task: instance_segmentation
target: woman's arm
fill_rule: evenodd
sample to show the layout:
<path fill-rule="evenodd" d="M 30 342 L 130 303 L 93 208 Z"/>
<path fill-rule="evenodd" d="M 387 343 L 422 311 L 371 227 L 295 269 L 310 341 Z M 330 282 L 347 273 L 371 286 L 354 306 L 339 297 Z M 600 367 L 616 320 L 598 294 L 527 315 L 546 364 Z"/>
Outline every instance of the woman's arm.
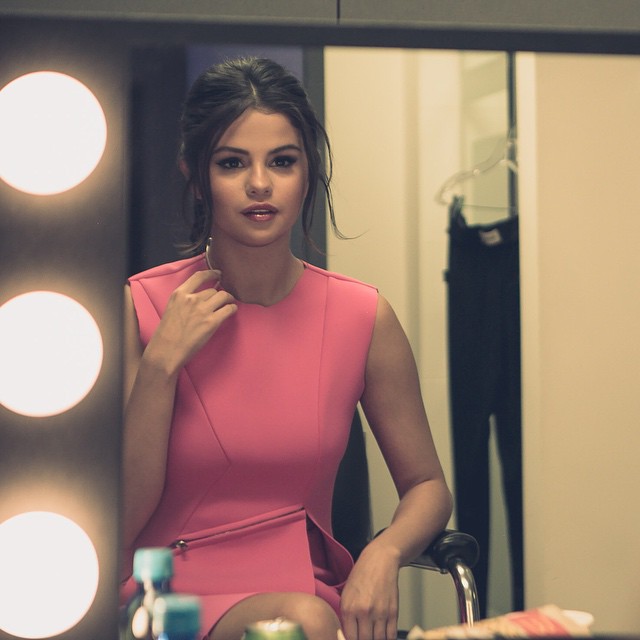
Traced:
<path fill-rule="evenodd" d="M 215 271 L 202 271 L 195 274 L 173 292 L 159 325 L 145 350 L 141 345 L 137 318 L 129 286 L 125 287 L 125 400 L 123 446 L 124 523 L 123 542 L 125 549 L 129 549 L 157 506 L 164 488 L 168 445 L 176 386 L 179 373 L 192 356 L 202 347 L 221 324 L 238 309 L 229 293 L 203 287 L 220 278 L 220 273 Z"/>
<path fill-rule="evenodd" d="M 399 569 L 416 557 L 447 524 L 452 510 L 452 501 L 434 445 L 423 403 L 415 361 L 407 338 L 391 306 L 380 295 L 374 330 L 366 367 L 365 389 L 361 401 L 368 422 L 380 447 L 398 492 L 400 500 L 390 525 L 363 550 L 343 590 L 342 607 L 344 630 L 348 640 L 390 639 L 396 637 L 398 602 L 397 581 Z"/>

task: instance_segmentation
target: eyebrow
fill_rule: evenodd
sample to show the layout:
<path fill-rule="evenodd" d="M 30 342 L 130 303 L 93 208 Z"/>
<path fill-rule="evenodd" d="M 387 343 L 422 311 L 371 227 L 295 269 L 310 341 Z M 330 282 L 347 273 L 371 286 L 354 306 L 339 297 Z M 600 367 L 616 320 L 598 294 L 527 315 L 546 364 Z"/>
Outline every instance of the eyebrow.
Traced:
<path fill-rule="evenodd" d="M 230 146 L 222 146 L 214 149 L 213 154 L 223 153 L 224 152 L 233 153 L 241 155 L 249 155 L 249 151 L 244 149 Z M 275 148 L 269 151 L 269 154 L 272 155 L 280 153 L 284 151 L 293 150 L 302 153 L 302 149 L 298 145 L 294 144 L 286 144 Z"/>

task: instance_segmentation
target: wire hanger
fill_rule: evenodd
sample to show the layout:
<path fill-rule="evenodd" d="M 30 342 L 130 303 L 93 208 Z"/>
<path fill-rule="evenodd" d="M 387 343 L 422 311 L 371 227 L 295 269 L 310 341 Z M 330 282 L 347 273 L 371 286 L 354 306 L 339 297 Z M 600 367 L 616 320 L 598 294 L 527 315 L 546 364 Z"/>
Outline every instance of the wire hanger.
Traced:
<path fill-rule="evenodd" d="M 512 128 L 510 129 L 505 140 L 498 143 L 489 157 L 468 170 L 464 170 L 456 173 L 446 180 L 436 194 L 435 199 L 438 203 L 449 206 L 453 203 L 455 197 L 461 195 L 454 192 L 454 188 L 458 185 L 466 181 L 477 177 L 499 166 L 506 166 L 514 173 L 518 173 L 518 166 L 514 159 L 515 154 L 516 139 Z M 514 207 L 496 207 L 489 205 L 474 205 L 465 203 L 465 206 L 469 206 L 495 209 L 499 208 L 511 210 Z"/>

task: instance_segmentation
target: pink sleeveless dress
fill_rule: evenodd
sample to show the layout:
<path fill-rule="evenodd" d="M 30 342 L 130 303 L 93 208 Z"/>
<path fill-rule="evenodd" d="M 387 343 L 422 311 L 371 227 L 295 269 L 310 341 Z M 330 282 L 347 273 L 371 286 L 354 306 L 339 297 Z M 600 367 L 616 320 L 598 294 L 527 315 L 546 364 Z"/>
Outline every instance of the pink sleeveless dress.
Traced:
<path fill-rule="evenodd" d="M 348 552 L 331 536 L 331 505 L 335 474 L 345 449 L 354 410 L 363 391 L 365 366 L 376 314 L 378 291 L 370 286 L 307 264 L 290 295 L 271 307 L 241 303 L 237 313 L 225 322 L 179 376 L 170 440 L 165 489 L 160 504 L 137 539 L 134 547 L 171 546 L 175 549 L 173 590 L 199 595 L 203 603 L 203 635 L 208 632 L 229 608 L 247 596 L 263 592 L 294 591 L 320 595 L 339 612 L 339 592 L 353 564 Z M 139 321 L 142 344 L 146 345 L 158 324 L 171 292 L 195 272 L 208 269 L 203 255 L 150 269 L 129 279 Z M 123 601 L 135 588 L 129 577 L 121 593 Z"/>

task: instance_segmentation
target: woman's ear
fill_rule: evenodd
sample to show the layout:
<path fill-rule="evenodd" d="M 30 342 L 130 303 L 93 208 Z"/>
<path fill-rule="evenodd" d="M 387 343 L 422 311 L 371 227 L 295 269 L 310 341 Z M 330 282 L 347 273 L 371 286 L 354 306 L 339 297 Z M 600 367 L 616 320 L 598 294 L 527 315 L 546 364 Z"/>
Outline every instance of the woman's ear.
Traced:
<path fill-rule="evenodd" d="M 191 174 L 187 164 L 183 157 L 180 157 L 178 164 L 179 168 L 185 179 L 189 182 L 190 180 Z M 191 187 L 194 197 L 198 200 L 202 199 L 200 191 L 193 183 Z"/>

